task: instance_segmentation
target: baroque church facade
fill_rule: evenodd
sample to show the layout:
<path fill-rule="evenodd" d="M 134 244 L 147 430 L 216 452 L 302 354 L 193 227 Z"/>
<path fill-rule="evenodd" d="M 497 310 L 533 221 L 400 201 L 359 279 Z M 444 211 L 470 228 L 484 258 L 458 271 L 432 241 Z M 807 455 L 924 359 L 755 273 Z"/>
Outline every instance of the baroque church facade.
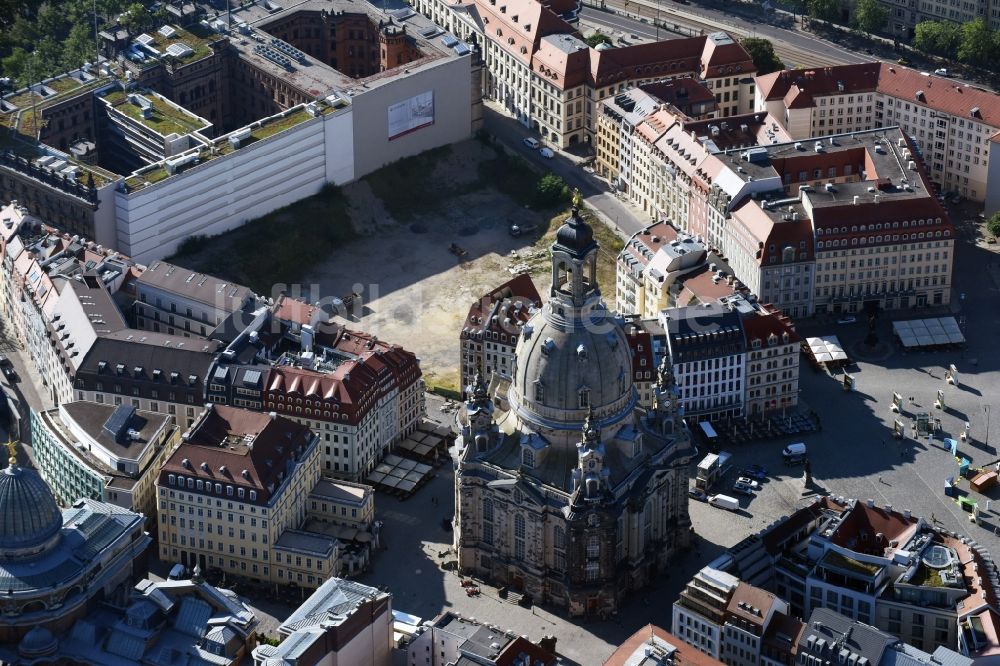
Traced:
<path fill-rule="evenodd" d="M 696 451 L 685 423 L 668 361 L 659 367 L 652 408 L 639 407 L 623 320 L 609 311 L 601 296 L 596 278 L 597 245 L 590 227 L 575 210 L 559 229 L 552 247 L 552 272 L 549 300 L 522 325 L 510 380 L 497 376 L 489 387 L 481 374 L 467 390 L 468 400 L 459 416 L 461 453 L 456 474 L 455 546 L 460 570 L 532 596 L 534 600 L 565 607 L 572 616 L 616 613 L 629 592 L 648 585 L 689 542 L 688 486 L 689 464 Z"/>

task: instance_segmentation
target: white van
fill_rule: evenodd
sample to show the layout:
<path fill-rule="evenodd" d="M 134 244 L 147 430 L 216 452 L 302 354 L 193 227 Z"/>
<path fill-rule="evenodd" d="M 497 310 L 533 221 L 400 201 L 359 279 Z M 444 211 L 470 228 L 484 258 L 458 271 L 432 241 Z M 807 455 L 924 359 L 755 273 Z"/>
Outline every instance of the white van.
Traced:
<path fill-rule="evenodd" d="M 532 137 L 525 137 L 523 140 L 524 145 L 530 149 L 534 150 L 539 148 L 540 144 L 538 140 Z"/>
<path fill-rule="evenodd" d="M 740 507 L 739 501 L 733 497 L 719 494 L 717 495 L 710 496 L 708 500 L 709 504 L 715 507 L 725 509 L 731 511 L 737 511 Z"/>
<path fill-rule="evenodd" d="M 168 580 L 183 580 L 185 576 L 186 570 L 183 564 L 177 563 L 172 567 L 168 576 Z"/>
<path fill-rule="evenodd" d="M 801 443 L 794 443 L 790 444 L 783 449 L 782 452 L 783 457 L 787 458 L 796 457 L 801 457 L 806 455 L 807 451 L 806 444 L 799 442 Z"/>

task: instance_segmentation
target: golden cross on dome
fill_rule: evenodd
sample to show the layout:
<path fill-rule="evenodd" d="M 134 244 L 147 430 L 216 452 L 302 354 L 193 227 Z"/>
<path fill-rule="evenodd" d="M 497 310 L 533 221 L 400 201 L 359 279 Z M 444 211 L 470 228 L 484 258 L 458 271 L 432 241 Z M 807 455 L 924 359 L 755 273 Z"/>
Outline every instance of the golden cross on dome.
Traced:
<path fill-rule="evenodd" d="M 8 450 L 9 456 L 9 463 L 11 467 L 16 466 L 17 464 L 17 444 L 10 435 L 8 441 L 5 445 Z"/>

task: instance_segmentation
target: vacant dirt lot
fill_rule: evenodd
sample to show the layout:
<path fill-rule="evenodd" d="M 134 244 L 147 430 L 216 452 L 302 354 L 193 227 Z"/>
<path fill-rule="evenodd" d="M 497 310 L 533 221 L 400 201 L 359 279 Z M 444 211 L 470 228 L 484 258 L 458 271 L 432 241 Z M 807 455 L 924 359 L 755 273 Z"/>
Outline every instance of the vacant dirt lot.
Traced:
<path fill-rule="evenodd" d="M 420 357 L 428 385 L 455 390 L 458 382 L 458 337 L 468 308 L 476 298 L 522 271 L 531 271 L 542 295 L 548 279 L 548 247 L 553 229 L 567 216 L 562 208 L 538 212 L 484 183 L 490 180 L 482 165 L 491 164 L 497 153 L 473 139 L 424 156 L 395 170 L 391 167 L 343 188 L 336 198 L 338 214 L 349 219 L 355 237 L 331 243 L 323 258 L 304 269 L 296 264 L 296 277 L 285 276 L 283 270 L 251 275 L 253 262 L 227 260 L 251 239 L 239 237 L 242 230 L 203 242 L 195 252 L 172 259 L 177 263 L 208 272 L 234 273 L 227 278 L 249 280 L 257 290 L 275 296 L 265 284 L 276 283 L 311 301 L 359 292 L 363 302 L 346 319 L 351 325 L 411 349 Z M 594 225 L 602 245 L 602 285 L 613 290 L 613 262 L 621 242 L 600 221 Z M 321 201 L 300 211 L 294 206 L 281 212 L 268 225 L 294 225 L 298 215 L 322 216 Z M 535 230 L 513 239 L 508 232 L 511 223 Z M 460 259 L 448 249 L 453 242 L 468 253 Z M 229 264 L 239 264 L 246 277 Z M 281 254 L 283 246 L 269 251 Z M 412 198 L 414 206 L 405 205 Z"/>

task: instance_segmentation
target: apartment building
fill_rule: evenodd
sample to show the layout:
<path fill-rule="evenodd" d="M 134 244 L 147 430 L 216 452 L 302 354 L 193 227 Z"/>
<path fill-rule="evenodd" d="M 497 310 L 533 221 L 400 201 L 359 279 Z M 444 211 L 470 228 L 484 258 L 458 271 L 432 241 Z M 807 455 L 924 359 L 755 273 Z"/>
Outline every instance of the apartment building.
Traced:
<path fill-rule="evenodd" d="M 542 647 L 497 626 L 483 623 L 473 618 L 466 618 L 450 611 L 445 612 L 425 623 L 406 646 L 404 663 L 408 666 L 447 666 L 451 664 L 481 664 L 485 666 L 502 666 L 524 664 L 535 666 L 554 666 L 558 661 L 556 655 Z"/>
<path fill-rule="evenodd" d="M 740 418 L 744 416 L 745 402 L 746 343 L 742 330 L 739 313 L 723 301 L 668 309 L 659 314 L 659 322 L 666 335 L 667 346 L 680 394 L 680 401 L 689 422 L 727 418 Z"/>
<path fill-rule="evenodd" d="M 656 320 L 644 320 L 641 325 L 651 332 L 654 345 L 661 341 L 663 352 L 670 354 L 685 414 L 695 421 L 710 421 L 725 418 L 764 418 L 798 405 L 799 351 L 800 337 L 790 319 L 774 307 L 751 300 L 741 295 L 731 295 L 697 305 L 667 308 L 660 312 Z"/>
<path fill-rule="evenodd" d="M 63 344 L 68 336 L 66 323 L 73 322 L 73 328 L 93 328 L 87 319 L 90 306 L 78 298 L 93 291 L 82 278 L 85 271 L 95 275 L 108 291 L 114 293 L 120 288 L 132 269 L 132 261 L 98 245 L 58 231 L 32 216 L 15 201 L 0 209 L 0 245 L 3 269 L 0 273 L 0 312 L 38 371 L 50 401 L 55 404 L 72 399 L 72 374 L 87 349 L 84 342 L 91 336 L 82 336 L 71 349 L 64 349 Z M 125 325 L 120 316 L 110 313 L 101 329 L 114 330 Z"/>
<path fill-rule="evenodd" d="M 655 625 L 649 624 L 636 632 L 618 647 L 612 655 L 604 662 L 603 666 L 632 666 L 638 664 L 645 666 L 721 666 L 724 663 L 690 647 L 676 636 Z"/>
<path fill-rule="evenodd" d="M 283 586 L 314 588 L 339 570 L 339 544 L 334 538 L 298 529 L 306 520 L 309 493 L 320 479 L 320 450 L 318 437 L 303 425 L 276 414 L 264 414 L 226 406 L 209 405 L 186 434 L 182 443 L 163 465 L 157 480 L 160 556 L 162 560 L 220 569 L 227 574 Z"/>
<path fill-rule="evenodd" d="M 1000 3 L 995 0 L 880 0 L 890 13 L 886 26 L 893 35 L 901 38 L 908 39 L 913 36 L 915 26 L 922 21 L 939 21 L 944 20 L 964 24 L 981 17 L 992 30 L 1000 29 Z"/>
<path fill-rule="evenodd" d="M 282 641 L 278 646 L 263 644 L 252 650 L 253 666 L 297 666 L 301 664 L 312 664 L 389 666 L 392 661 L 393 621 L 392 598 L 390 593 L 352 581 L 338 578 L 329 578 L 277 628 Z"/>
<path fill-rule="evenodd" d="M 232 314 L 246 310 L 247 324 L 255 298 L 249 288 L 161 261 L 154 261 L 134 279 L 135 297 L 135 320 L 137 329 L 186 336 L 207 337 Z"/>
<path fill-rule="evenodd" d="M 541 298 L 536 287 L 528 274 L 524 273 L 515 277 L 479 298 L 470 308 L 460 335 L 460 386 L 471 386 L 478 371 L 489 377 L 496 373 L 509 379 L 513 370 L 514 351 L 522 329 L 534 309 L 541 306 Z"/>
<path fill-rule="evenodd" d="M 207 371 L 220 348 L 218 341 L 126 329 L 102 334 L 93 343 L 76 370 L 73 382 L 73 394 L 76 400 L 115 405 L 130 405 L 137 409 L 165 413 L 173 417 L 178 425 L 186 429 L 191 427 L 204 404 L 204 384 Z"/>
<path fill-rule="evenodd" d="M 33 459 L 37 468 L 52 490 L 57 502 L 65 508 L 85 497 L 116 505 L 146 516 L 148 529 L 155 528 L 156 513 L 155 480 L 163 463 L 180 441 L 180 430 L 169 416 L 135 409 L 126 405 L 116 407 L 84 401 L 64 402 L 56 409 L 31 413 Z"/>
<path fill-rule="evenodd" d="M 285 415 L 310 427 L 320 435 L 322 441 L 321 464 L 326 474 L 354 481 L 363 480 L 395 443 L 413 432 L 425 413 L 424 388 L 418 361 L 413 354 L 399 346 L 385 343 L 373 336 L 340 327 L 329 333 L 321 331 L 315 336 L 307 329 L 302 351 L 289 350 L 283 353 L 268 372 L 262 397 L 264 409 Z"/>
<path fill-rule="evenodd" d="M 655 319 L 663 309 L 701 302 L 709 302 L 733 294 L 735 290 L 735 279 L 725 261 L 699 241 L 663 221 L 649 226 L 631 237 L 618 255 L 616 269 L 616 310 L 623 315 L 636 315 L 643 319 Z"/>
<path fill-rule="evenodd" d="M 309 504 L 308 515 L 321 521 L 369 532 L 375 520 L 374 501 L 374 492 L 371 486 L 323 477 L 311 490 L 308 497 Z"/>
<path fill-rule="evenodd" d="M 704 81 L 715 97 L 718 118 L 745 113 L 753 108 L 752 76 L 755 70 L 751 58 L 734 39 L 722 31 L 702 36 L 601 50 L 588 48 L 574 28 L 545 5 L 535 0 L 476 0 L 466 3 L 443 0 L 416 0 L 414 8 L 463 40 L 480 44 L 484 68 L 482 96 L 494 100 L 526 127 L 537 129 L 544 142 L 559 148 L 593 140 L 597 104 L 633 85 L 694 76 Z"/>
<path fill-rule="evenodd" d="M 798 334 L 790 320 L 779 311 L 760 306 L 753 315 L 741 318 L 747 351 L 746 372 L 746 414 L 750 419 L 795 407 L 798 403 L 799 385 L 799 356 L 802 338 Z"/>
<path fill-rule="evenodd" d="M 804 70 L 786 70 L 762 76 L 756 80 L 756 110 L 767 110 L 796 140 L 841 134 L 851 131 L 898 126 L 913 143 L 913 152 L 924 162 L 929 179 L 943 191 L 954 191 L 973 201 L 987 203 L 987 215 L 1000 208 L 1000 198 L 989 198 L 988 193 L 997 189 L 994 179 L 1000 175 L 988 166 L 1000 129 L 1000 108 L 993 93 L 943 77 L 889 63 L 868 63 Z"/>
<path fill-rule="evenodd" d="M 966 657 L 978 658 L 999 653 L 1000 645 L 993 637 L 996 624 L 998 591 L 990 573 L 989 556 L 977 545 L 940 530 L 910 511 L 878 506 L 874 502 L 840 498 L 822 498 L 735 546 L 712 565 L 788 600 L 793 613 L 805 618 L 821 607 L 896 636 L 920 651 L 942 645 L 954 645 Z"/>
<path fill-rule="evenodd" d="M 798 653 L 802 664 L 821 664 L 833 662 L 863 666 L 888 666 L 896 664 L 910 664 L 915 666 L 947 664 L 951 666 L 971 666 L 977 661 L 960 654 L 942 644 L 937 646 L 932 654 L 916 648 L 892 634 L 824 608 L 817 608 L 811 614 L 802 636 L 798 643 Z"/>

